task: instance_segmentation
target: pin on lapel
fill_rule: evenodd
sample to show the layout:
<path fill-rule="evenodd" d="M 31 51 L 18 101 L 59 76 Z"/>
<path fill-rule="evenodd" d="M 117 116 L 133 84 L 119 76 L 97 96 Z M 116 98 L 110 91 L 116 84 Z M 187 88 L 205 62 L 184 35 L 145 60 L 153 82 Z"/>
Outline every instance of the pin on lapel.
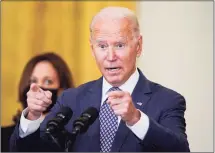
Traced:
<path fill-rule="evenodd" d="M 142 106 L 142 102 L 137 102 L 137 105 Z"/>

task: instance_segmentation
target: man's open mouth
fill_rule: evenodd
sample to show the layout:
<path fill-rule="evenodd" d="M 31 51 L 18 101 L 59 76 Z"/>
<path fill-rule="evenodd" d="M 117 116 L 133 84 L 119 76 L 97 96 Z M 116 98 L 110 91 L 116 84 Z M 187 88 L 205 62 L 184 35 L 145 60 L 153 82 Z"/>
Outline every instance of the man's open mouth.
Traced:
<path fill-rule="evenodd" d="M 109 68 L 106 68 L 107 71 L 114 72 L 120 70 L 120 67 L 113 67 Z"/>

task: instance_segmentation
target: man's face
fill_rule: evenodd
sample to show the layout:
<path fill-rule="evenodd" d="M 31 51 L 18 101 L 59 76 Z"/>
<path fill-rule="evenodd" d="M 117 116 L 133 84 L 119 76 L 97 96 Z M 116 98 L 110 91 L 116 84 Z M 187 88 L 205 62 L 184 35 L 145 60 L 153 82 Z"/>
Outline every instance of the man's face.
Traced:
<path fill-rule="evenodd" d="M 132 33 L 129 22 L 125 19 L 119 20 L 118 21 L 114 20 L 107 20 L 103 21 L 97 21 L 92 31 L 91 45 L 92 53 L 102 74 L 109 83 L 114 86 L 119 86 L 125 83 L 127 80 L 135 70 L 136 66 L 136 57 L 140 55 L 142 50 L 142 37 L 135 38 Z"/>

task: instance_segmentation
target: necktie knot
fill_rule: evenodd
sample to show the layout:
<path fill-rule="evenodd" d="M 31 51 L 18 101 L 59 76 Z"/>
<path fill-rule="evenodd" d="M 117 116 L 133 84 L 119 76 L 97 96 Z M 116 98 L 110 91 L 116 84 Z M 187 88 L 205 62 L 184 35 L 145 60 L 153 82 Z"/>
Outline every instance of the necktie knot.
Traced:
<path fill-rule="evenodd" d="M 121 91 L 121 89 L 117 87 L 111 87 L 107 92 L 106 94 L 112 91 Z M 106 104 L 106 103 L 108 99 L 107 97 L 106 99 L 103 104 L 103 105 Z"/>
<path fill-rule="evenodd" d="M 122 90 L 118 87 L 111 87 L 107 92 L 107 93 L 113 91 L 120 91 Z"/>

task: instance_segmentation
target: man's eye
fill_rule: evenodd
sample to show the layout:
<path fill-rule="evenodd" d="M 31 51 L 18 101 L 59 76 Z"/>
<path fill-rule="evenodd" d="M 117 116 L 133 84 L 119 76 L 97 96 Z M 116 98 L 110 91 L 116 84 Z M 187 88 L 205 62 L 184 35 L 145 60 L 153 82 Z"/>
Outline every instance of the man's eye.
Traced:
<path fill-rule="evenodd" d="M 124 48 L 125 46 L 125 44 L 121 43 L 119 43 L 115 46 L 118 48 Z"/>
<path fill-rule="evenodd" d="M 102 49 L 104 49 L 108 46 L 107 45 L 101 44 L 97 45 Z"/>

